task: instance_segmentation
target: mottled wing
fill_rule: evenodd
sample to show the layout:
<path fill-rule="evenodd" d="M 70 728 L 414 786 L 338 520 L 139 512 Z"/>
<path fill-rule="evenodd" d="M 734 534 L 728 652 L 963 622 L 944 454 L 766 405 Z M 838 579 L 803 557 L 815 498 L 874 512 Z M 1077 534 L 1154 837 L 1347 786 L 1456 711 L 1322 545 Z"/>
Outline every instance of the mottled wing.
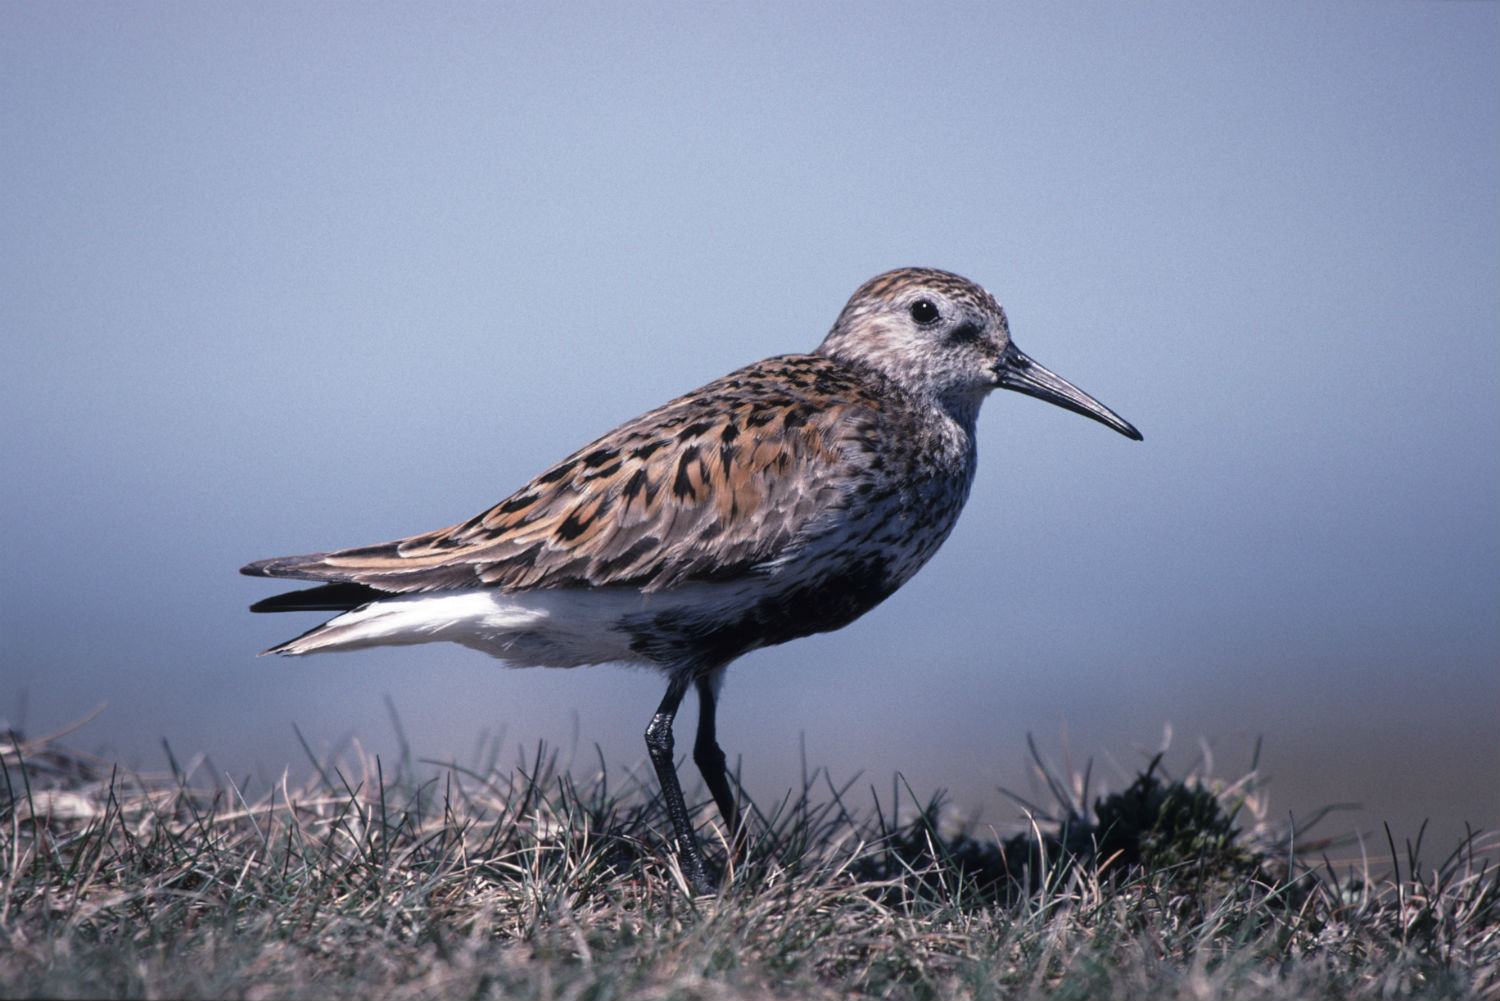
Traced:
<path fill-rule="evenodd" d="M 817 355 L 792 355 L 751 365 L 629 422 L 558 463 L 498 505 L 460 525 L 393 543 L 254 563 L 243 569 L 251 575 L 364 584 L 384 592 L 411 592 L 482 586 L 516 589 L 620 584 L 654 590 L 685 582 L 724 578 L 762 566 L 835 525 L 848 506 L 870 456 L 868 446 L 880 421 L 881 399 L 838 363 Z"/>

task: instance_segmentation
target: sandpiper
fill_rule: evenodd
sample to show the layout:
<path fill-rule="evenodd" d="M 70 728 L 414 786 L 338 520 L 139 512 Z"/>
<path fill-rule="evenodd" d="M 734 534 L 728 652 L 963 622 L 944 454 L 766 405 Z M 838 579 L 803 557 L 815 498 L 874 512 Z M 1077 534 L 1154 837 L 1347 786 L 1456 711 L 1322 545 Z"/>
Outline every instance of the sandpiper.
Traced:
<path fill-rule="evenodd" d="M 842 627 L 878 604 L 911 577 L 947 538 L 968 495 L 976 467 L 975 421 L 982 401 L 993 388 L 1013 389 L 1088 416 L 1137 441 L 1142 436 L 1130 423 L 1025 355 L 1011 342 L 1004 310 L 985 289 L 948 271 L 912 267 L 879 275 L 857 289 L 816 351 L 773 357 L 745 367 L 620 426 L 563 459 L 491 509 L 452 527 L 384 544 L 253 562 L 241 570 L 248 575 L 322 582 L 254 604 L 253 611 L 337 611 L 343 614 L 265 652 L 289 655 L 450 640 L 523 666 L 574 666 L 614 661 L 652 665 L 667 677 L 667 690 L 644 735 L 672 823 L 682 871 L 697 892 L 712 892 L 718 883 L 699 846 L 674 768 L 672 722 L 689 686 L 698 692 L 700 712 L 693 756 L 730 832 L 738 832 L 739 816 L 714 728 L 717 694 L 727 665 L 750 650 Z"/>

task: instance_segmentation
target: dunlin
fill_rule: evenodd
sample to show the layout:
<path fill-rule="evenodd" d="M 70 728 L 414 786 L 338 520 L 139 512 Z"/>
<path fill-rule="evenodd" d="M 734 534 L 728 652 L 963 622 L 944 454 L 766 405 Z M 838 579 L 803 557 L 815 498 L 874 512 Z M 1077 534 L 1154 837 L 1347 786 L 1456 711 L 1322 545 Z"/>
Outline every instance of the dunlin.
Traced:
<path fill-rule="evenodd" d="M 614 661 L 653 665 L 667 677 L 667 690 L 644 735 L 672 823 L 683 872 L 697 891 L 710 892 L 718 882 L 700 850 L 674 768 L 672 724 L 689 686 L 697 690 L 700 712 L 693 756 L 730 832 L 738 831 L 738 812 L 714 729 L 717 693 L 728 663 L 750 650 L 845 626 L 890 595 L 928 560 L 951 531 L 969 492 L 976 468 L 975 422 L 982 400 L 995 388 L 1013 389 L 1088 416 L 1137 441 L 1142 437 L 1131 424 L 1015 348 L 1000 304 L 982 287 L 949 272 L 913 268 L 882 274 L 859 287 L 815 352 L 773 357 L 741 369 L 622 425 L 567 457 L 483 514 L 449 528 L 379 545 L 255 561 L 242 569 L 248 575 L 322 582 L 320 586 L 267 598 L 254 611 L 337 611 L 343 614 L 266 652 L 294 655 L 388 644 L 454 641 L 519 665 L 574 666 Z"/>

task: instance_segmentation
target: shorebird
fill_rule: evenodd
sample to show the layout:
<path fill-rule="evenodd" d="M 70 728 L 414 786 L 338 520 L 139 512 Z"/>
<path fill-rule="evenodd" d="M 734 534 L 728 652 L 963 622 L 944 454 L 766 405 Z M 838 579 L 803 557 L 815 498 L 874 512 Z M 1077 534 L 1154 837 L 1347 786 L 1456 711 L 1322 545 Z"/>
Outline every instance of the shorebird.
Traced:
<path fill-rule="evenodd" d="M 858 288 L 817 350 L 753 363 L 629 421 L 576 451 L 488 510 L 452 527 L 384 544 L 253 562 L 241 569 L 246 575 L 322 582 L 253 604 L 253 612 L 336 611 L 342 614 L 265 652 L 291 655 L 450 640 L 521 666 L 570 666 L 627 661 L 658 668 L 668 687 L 644 735 L 671 821 L 682 871 L 696 892 L 713 892 L 718 881 L 698 842 L 674 767 L 672 722 L 690 686 L 701 704 L 693 757 L 732 837 L 740 823 L 714 724 L 718 691 L 728 664 L 750 650 L 845 626 L 889 596 L 926 562 L 949 534 L 967 498 L 976 468 L 976 420 L 982 400 L 997 387 L 1021 392 L 1090 417 L 1136 441 L 1141 433 L 1117 414 L 1022 353 L 1011 341 L 1004 311 L 989 292 L 962 277 L 935 269 L 907 268 L 879 275 Z"/>

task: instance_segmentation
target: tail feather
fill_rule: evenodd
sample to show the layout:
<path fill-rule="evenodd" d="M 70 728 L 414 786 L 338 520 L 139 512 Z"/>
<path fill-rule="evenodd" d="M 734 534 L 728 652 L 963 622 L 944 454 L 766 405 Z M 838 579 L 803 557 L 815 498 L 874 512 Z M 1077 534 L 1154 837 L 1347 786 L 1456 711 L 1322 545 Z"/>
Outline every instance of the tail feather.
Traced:
<path fill-rule="evenodd" d="M 645 610 L 650 601 L 634 590 L 548 590 L 514 593 L 492 588 L 407 595 L 385 595 L 365 602 L 265 652 L 293 656 L 325 651 L 353 650 L 376 646 L 451 641 L 500 658 L 516 666 L 571 667 L 594 663 L 650 661 L 650 657 L 633 646 L 633 624 L 654 613 Z"/>
<path fill-rule="evenodd" d="M 499 642 L 508 646 L 516 634 L 523 635 L 548 617 L 546 612 L 519 607 L 496 606 L 492 592 L 472 591 L 441 595 L 403 596 L 381 595 L 383 599 L 366 602 L 290 640 L 264 651 L 268 654 L 299 655 L 328 650 L 350 650 L 383 645 L 415 644 L 450 639 L 461 643 L 478 644 L 485 652 L 496 653 L 486 645 L 500 635 L 510 638 Z M 298 594 L 309 594 L 323 589 L 317 588 Z"/>
<path fill-rule="evenodd" d="M 370 602 L 389 596 L 389 592 L 381 591 L 367 585 L 350 582 L 338 582 L 276 595 L 257 602 L 250 606 L 251 612 L 320 611 L 348 611 Z"/>

